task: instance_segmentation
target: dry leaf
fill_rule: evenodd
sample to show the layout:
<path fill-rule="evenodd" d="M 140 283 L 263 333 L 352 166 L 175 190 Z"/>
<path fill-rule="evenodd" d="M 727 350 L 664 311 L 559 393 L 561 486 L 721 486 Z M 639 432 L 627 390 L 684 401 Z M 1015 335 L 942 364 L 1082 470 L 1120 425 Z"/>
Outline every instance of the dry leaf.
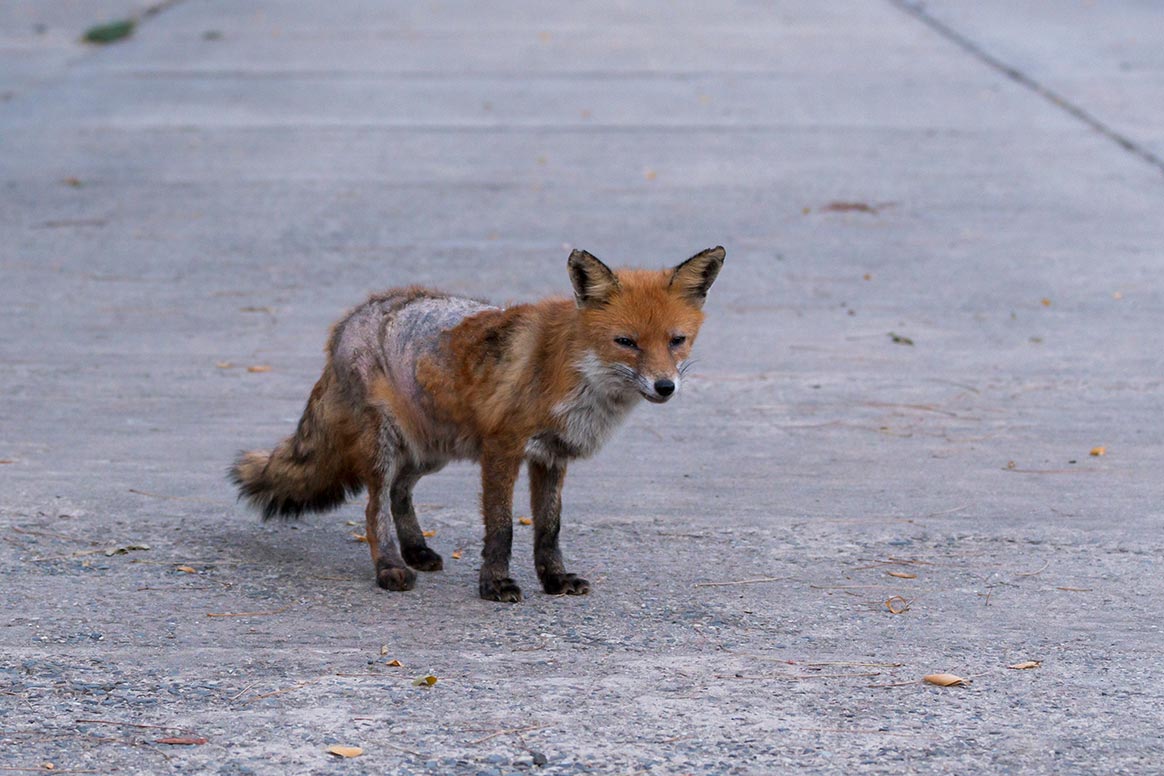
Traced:
<path fill-rule="evenodd" d="M 357 542 L 364 543 L 368 543 L 368 539 L 366 535 L 353 533 L 352 538 Z"/>
<path fill-rule="evenodd" d="M 338 745 L 330 745 L 326 751 L 330 754 L 345 758 L 352 758 L 357 757 L 363 754 L 363 749 L 359 747 Z"/>
<path fill-rule="evenodd" d="M 247 371 L 251 373 L 263 373 L 271 371 L 271 367 L 268 365 L 252 365 L 247 368 Z"/>
<path fill-rule="evenodd" d="M 451 553 L 451 557 L 458 560 L 462 558 L 462 550 L 458 549 Z"/>
<path fill-rule="evenodd" d="M 903 579 L 916 579 L 917 575 L 912 573 L 897 571 L 890 571 L 886 573 L 890 576 Z"/>
<path fill-rule="evenodd" d="M 1089 592 L 1093 589 L 1088 588 L 1066 587 L 1057 587 L 1056 589 L 1061 591 L 1074 592 Z"/>
<path fill-rule="evenodd" d="M 41 763 L 40 767 L 45 770 L 49 770 L 50 771 L 56 768 L 55 764 L 49 761 Z"/>
<path fill-rule="evenodd" d="M 1006 666 L 1008 669 L 1023 670 L 1037 668 L 1041 666 L 1041 661 L 1026 661 Z"/>
<path fill-rule="evenodd" d="M 161 744 L 190 746 L 206 744 L 208 739 L 201 737 L 167 737 L 155 740 L 155 743 Z"/>
<path fill-rule="evenodd" d="M 1115 300 L 1121 300 L 1123 297 L 1123 293 L 1119 291 L 1116 291 L 1112 293 L 1112 299 Z"/>
<path fill-rule="evenodd" d="M 379 652 L 380 656 L 386 656 L 388 653 L 388 644 L 382 644 Z"/>
<path fill-rule="evenodd" d="M 893 596 L 885 601 L 885 605 L 891 614 L 900 614 L 909 610 L 910 606 L 909 601 L 900 596 Z"/>
<path fill-rule="evenodd" d="M 386 665 L 392 667 L 402 667 L 403 665 L 398 659 L 394 659 L 387 662 Z"/>
<path fill-rule="evenodd" d="M 233 367 L 235 365 L 229 361 L 219 361 L 214 365 L 220 369 L 228 369 Z"/>
<path fill-rule="evenodd" d="M 197 573 L 197 570 L 193 567 L 185 565 L 180 566 L 176 566 L 176 570 L 184 573 L 191 574 Z"/>
<path fill-rule="evenodd" d="M 521 517 L 518 521 L 520 525 L 526 526 L 530 526 L 533 522 L 531 518 L 525 517 Z"/>
<path fill-rule="evenodd" d="M 1041 299 L 1041 305 L 1045 307 L 1049 307 L 1052 303 L 1050 299 L 1048 298 L 1045 298 Z"/>
<path fill-rule="evenodd" d="M 430 687 L 436 684 L 439 679 L 435 676 L 430 674 L 417 678 L 413 683 L 414 686 Z"/>
<path fill-rule="evenodd" d="M 649 181 L 653 181 L 657 179 L 657 173 L 649 168 L 644 170 L 644 176 L 645 180 Z"/>
<path fill-rule="evenodd" d="M 940 686 L 961 686 L 966 684 L 966 680 L 961 677 L 952 674 L 944 673 L 932 674 L 924 676 L 923 680 L 928 683 Z"/>
<path fill-rule="evenodd" d="M 1096 446 L 1089 451 L 1089 455 L 1096 457 L 1102 456 L 1106 454 L 1106 447 L 1102 446 Z"/>
<path fill-rule="evenodd" d="M 437 535 L 437 530 L 429 530 L 427 531 L 423 531 L 422 534 L 425 538 L 431 538 Z"/>

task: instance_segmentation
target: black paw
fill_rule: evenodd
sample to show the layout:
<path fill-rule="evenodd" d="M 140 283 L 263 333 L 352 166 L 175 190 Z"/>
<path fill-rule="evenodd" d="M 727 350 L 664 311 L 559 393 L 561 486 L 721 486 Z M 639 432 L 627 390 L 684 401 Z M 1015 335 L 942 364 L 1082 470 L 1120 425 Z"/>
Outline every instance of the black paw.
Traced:
<path fill-rule="evenodd" d="M 510 578 L 506 577 L 498 579 L 481 579 L 479 586 L 479 591 L 481 599 L 503 602 L 510 602 L 515 603 L 520 601 L 522 597 L 520 587 Z"/>
<path fill-rule="evenodd" d="M 425 545 L 417 547 L 404 548 L 402 554 L 404 561 L 412 568 L 421 571 L 429 572 L 441 570 L 443 566 L 443 560 L 440 555 Z"/>
<path fill-rule="evenodd" d="M 548 594 L 555 595 L 563 594 L 568 595 L 584 595 L 590 593 L 590 585 L 587 580 L 570 573 L 546 574 L 542 576 L 541 580 L 544 591 Z"/>
<path fill-rule="evenodd" d="M 384 589 L 396 591 L 405 591 L 410 590 L 415 586 L 416 574 L 412 569 L 402 566 L 394 566 L 381 561 L 377 566 L 377 585 Z"/>

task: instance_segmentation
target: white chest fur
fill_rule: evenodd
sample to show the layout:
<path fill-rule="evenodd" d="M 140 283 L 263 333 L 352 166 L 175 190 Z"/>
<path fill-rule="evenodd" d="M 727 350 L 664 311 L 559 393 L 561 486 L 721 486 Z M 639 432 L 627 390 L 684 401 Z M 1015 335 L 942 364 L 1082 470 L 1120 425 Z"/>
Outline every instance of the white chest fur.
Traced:
<path fill-rule="evenodd" d="M 578 365 L 582 378 L 576 388 L 553 408 L 553 414 L 560 424 L 560 430 L 537 435 L 527 443 L 526 452 L 529 457 L 547 463 L 552 463 L 559 458 L 584 458 L 594 454 L 603 445 L 639 399 L 638 393 L 629 387 L 624 379 L 603 366 L 593 354 L 587 354 Z"/>

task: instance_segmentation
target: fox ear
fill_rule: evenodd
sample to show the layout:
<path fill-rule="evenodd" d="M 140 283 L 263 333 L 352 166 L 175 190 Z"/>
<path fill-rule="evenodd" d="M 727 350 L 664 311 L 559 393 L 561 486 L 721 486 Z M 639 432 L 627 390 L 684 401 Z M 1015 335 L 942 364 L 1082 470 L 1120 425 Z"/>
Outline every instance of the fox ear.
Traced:
<path fill-rule="evenodd" d="M 573 250 L 568 260 L 568 267 L 578 307 L 596 307 L 605 304 L 619 288 L 619 283 L 613 271 L 598 259 L 586 251 Z"/>
<path fill-rule="evenodd" d="M 677 266 L 673 271 L 669 287 L 697 307 L 702 307 L 708 291 L 722 268 L 726 253 L 721 245 L 699 253 Z"/>

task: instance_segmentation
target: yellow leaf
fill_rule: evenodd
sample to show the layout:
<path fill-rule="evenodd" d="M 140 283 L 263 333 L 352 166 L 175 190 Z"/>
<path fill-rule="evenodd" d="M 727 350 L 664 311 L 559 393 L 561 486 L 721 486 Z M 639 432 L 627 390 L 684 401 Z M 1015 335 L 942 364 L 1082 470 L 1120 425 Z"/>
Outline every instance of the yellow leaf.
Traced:
<path fill-rule="evenodd" d="M 1089 451 L 1089 455 L 1096 457 L 1102 456 L 1106 454 L 1106 448 L 1103 446 L 1096 446 Z"/>
<path fill-rule="evenodd" d="M 1024 661 L 1016 664 L 1008 665 L 1007 668 L 1011 669 L 1020 670 L 1033 669 L 1041 666 L 1041 661 Z"/>
<path fill-rule="evenodd" d="M 524 526 L 528 526 L 532 525 L 533 520 L 527 517 L 522 517 L 518 519 L 518 523 Z"/>
<path fill-rule="evenodd" d="M 326 751 L 330 754 L 345 758 L 352 758 L 357 757 L 363 754 L 363 749 L 359 747 L 338 745 L 333 745 L 328 747 Z"/>
<path fill-rule="evenodd" d="M 184 573 L 191 574 L 197 573 L 196 569 L 190 566 L 184 565 L 180 566 L 176 566 L 176 570 Z"/>
<path fill-rule="evenodd" d="M 368 539 L 366 535 L 358 534 L 352 534 L 352 538 L 357 542 L 364 543 L 368 543 Z"/>
<path fill-rule="evenodd" d="M 960 686 L 966 684 L 966 680 L 961 677 L 952 674 L 944 673 L 926 675 L 922 678 L 928 683 L 940 686 Z"/>
<path fill-rule="evenodd" d="M 1049 298 L 1042 298 L 1041 301 L 1042 306 L 1047 307 L 1051 306 L 1052 302 Z"/>
<path fill-rule="evenodd" d="M 271 367 L 268 365 L 252 365 L 247 368 L 247 371 L 251 373 L 263 373 L 271 371 Z"/>
<path fill-rule="evenodd" d="M 894 577 L 904 579 L 916 579 L 917 575 L 912 573 L 897 571 L 888 571 L 887 574 Z"/>
<path fill-rule="evenodd" d="M 437 535 L 437 530 L 429 530 L 427 531 L 423 531 L 422 534 L 425 538 L 431 538 Z"/>
<path fill-rule="evenodd" d="M 458 560 L 462 558 L 462 550 L 458 549 L 451 553 L 451 557 Z"/>
<path fill-rule="evenodd" d="M 430 687 L 436 684 L 439 679 L 435 676 L 430 674 L 417 678 L 413 683 L 414 686 Z"/>
<path fill-rule="evenodd" d="M 392 667 L 402 667 L 403 664 L 397 659 L 392 660 L 387 662 L 386 665 Z"/>

